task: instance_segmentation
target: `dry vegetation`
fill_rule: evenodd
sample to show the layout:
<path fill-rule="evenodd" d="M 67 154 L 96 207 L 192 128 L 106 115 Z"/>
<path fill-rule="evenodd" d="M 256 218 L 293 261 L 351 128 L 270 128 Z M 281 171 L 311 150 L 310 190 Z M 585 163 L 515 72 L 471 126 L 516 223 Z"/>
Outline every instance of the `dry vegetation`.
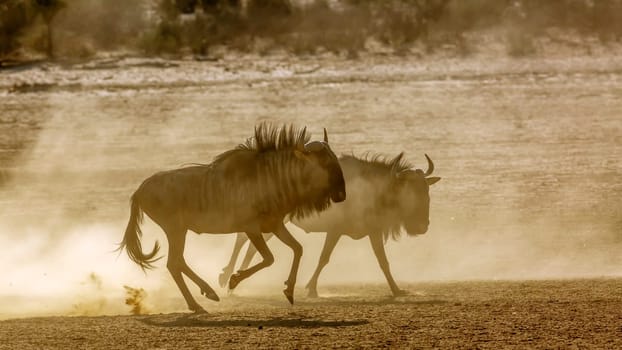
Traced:
<path fill-rule="evenodd" d="M 128 286 L 123 286 L 126 292 L 126 296 L 125 303 L 126 305 L 130 306 L 131 310 L 130 309 L 131 314 L 135 315 L 139 315 L 149 313 L 149 312 L 143 303 L 147 295 L 146 291 L 142 288 L 135 288 Z"/>
<path fill-rule="evenodd" d="M 221 47 L 237 51 L 267 53 L 283 50 L 296 54 L 313 54 L 326 51 L 356 57 L 362 52 L 381 47 L 385 51 L 400 54 L 415 52 L 423 54 L 445 49 L 459 55 L 467 55 L 478 50 L 479 40 L 489 28 L 495 28 L 509 56 L 523 56 L 538 53 L 538 42 L 544 39 L 575 45 L 568 37 L 595 38 L 603 45 L 619 41 L 622 36 L 622 2 L 618 0 L 559 0 L 542 2 L 534 0 L 503 1 L 489 0 L 460 1 L 452 0 L 342 0 L 338 1 L 320 0 L 298 2 L 286 0 L 211 1 L 205 0 L 109 1 L 79 0 L 3 0 L 0 5 L 0 55 L 6 60 L 39 51 L 64 58 L 86 58 L 102 52 L 125 51 L 148 55 L 184 56 L 192 53 L 196 58 L 213 58 Z"/>

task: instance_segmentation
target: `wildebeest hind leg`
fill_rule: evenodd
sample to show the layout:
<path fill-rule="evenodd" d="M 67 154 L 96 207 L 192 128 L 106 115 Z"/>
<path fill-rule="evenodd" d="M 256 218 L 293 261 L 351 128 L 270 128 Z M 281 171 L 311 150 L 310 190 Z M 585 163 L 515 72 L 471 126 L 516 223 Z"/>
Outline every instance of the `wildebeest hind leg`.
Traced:
<path fill-rule="evenodd" d="M 240 232 L 236 234 L 236 239 L 233 251 L 229 261 L 228 265 L 223 268 L 222 272 L 219 276 L 219 284 L 221 287 L 225 287 L 235 268 L 235 265 L 238 258 L 240 252 L 244 244 L 249 239 L 245 233 Z M 250 248 L 253 245 L 249 245 Z M 245 267 L 240 269 L 247 268 Z"/>
<path fill-rule="evenodd" d="M 291 234 L 283 224 L 281 224 L 274 233 L 280 240 L 292 249 L 294 255 L 291 268 L 290 273 L 286 282 L 285 281 L 286 287 L 284 291 L 283 291 L 289 302 L 292 304 L 294 303 L 294 289 L 296 282 L 299 265 L 303 250 L 300 244 Z"/>
<path fill-rule="evenodd" d="M 267 246 L 263 238 L 262 234 L 258 232 L 254 233 L 246 233 L 251 242 L 256 248 L 259 252 L 263 259 L 262 261 L 255 265 L 245 270 L 240 270 L 229 279 L 229 289 L 233 290 L 241 281 L 249 277 L 258 271 L 273 264 L 274 260 L 273 255 Z"/>
<path fill-rule="evenodd" d="M 199 313 L 204 313 L 205 311 L 195 300 L 192 296 L 183 278 L 182 273 L 186 264 L 183 257 L 186 234 L 186 230 L 180 229 L 173 230 L 169 229 L 165 229 L 168 238 L 169 246 L 167 267 L 184 298 L 190 310 Z"/>
<path fill-rule="evenodd" d="M 326 236 L 324 244 L 318 264 L 314 273 L 306 286 L 308 290 L 308 297 L 317 297 L 317 284 L 320 274 L 323 269 L 328 263 L 331 255 L 341 235 L 336 233 L 328 232 Z"/>

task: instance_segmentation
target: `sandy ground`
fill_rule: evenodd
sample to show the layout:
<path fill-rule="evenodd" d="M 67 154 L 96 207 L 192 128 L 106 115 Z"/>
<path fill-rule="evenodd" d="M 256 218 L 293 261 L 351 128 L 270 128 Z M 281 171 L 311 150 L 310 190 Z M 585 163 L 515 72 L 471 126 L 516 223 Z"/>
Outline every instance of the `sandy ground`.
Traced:
<path fill-rule="evenodd" d="M 429 60 L 375 56 L 352 61 L 337 58 L 227 57 L 214 62 L 166 61 L 157 59 L 113 58 L 70 64 L 42 63 L 0 71 L 0 244 L 6 249 L 0 261 L 4 274 L 0 281 L 0 319 L 0 348 L 194 348 L 198 347 L 285 348 L 345 347 L 542 348 L 621 347 L 622 210 L 620 205 L 622 161 L 622 60 L 616 55 L 483 60 L 478 58 Z M 432 190 L 431 229 L 425 236 L 386 244 L 394 276 L 413 295 L 391 300 L 367 241 L 342 240 L 320 280 L 320 300 L 305 299 L 302 287 L 314 269 L 323 237 L 292 231 L 305 247 L 296 306 L 290 307 L 279 293 L 292 254 L 281 246 L 273 246 L 278 263 L 255 277 L 268 292 L 258 292 L 254 280 L 239 286 L 239 297 L 226 297 L 219 305 L 201 300 L 210 314 L 189 316 L 161 261 L 158 270 L 144 275 L 122 255 L 111 254 L 128 218 L 128 197 L 142 180 L 154 172 L 192 162 L 204 162 L 244 140 L 258 121 L 306 124 L 317 136 L 325 126 L 336 153 L 379 153 L 391 156 L 403 151 L 416 166 L 425 166 L 423 153 L 430 154 L 442 179 Z M 189 264 L 214 284 L 232 246 L 232 237 L 190 236 L 186 253 Z M 85 317 L 68 315 L 129 315 L 123 302 L 124 284 L 146 288 L 150 315 Z M 155 226 L 146 225 L 145 246 L 164 238 Z M 14 319 L 40 315 L 57 317 Z"/>
<path fill-rule="evenodd" d="M 510 348 L 564 348 L 569 349 L 602 348 L 613 349 L 622 347 L 622 281 L 618 279 L 590 279 L 586 280 L 551 281 L 431 283 L 406 285 L 413 295 L 395 299 L 387 298 L 384 285 L 341 285 L 327 288 L 327 292 L 340 293 L 315 300 L 302 298 L 294 307 L 287 307 L 283 297 L 267 296 L 228 298 L 223 303 L 232 310 L 200 315 L 172 313 L 141 316 L 60 317 L 15 319 L 0 322 L 1 349 L 56 348 L 182 349 L 201 348 L 411 348 L 491 349 Z"/>

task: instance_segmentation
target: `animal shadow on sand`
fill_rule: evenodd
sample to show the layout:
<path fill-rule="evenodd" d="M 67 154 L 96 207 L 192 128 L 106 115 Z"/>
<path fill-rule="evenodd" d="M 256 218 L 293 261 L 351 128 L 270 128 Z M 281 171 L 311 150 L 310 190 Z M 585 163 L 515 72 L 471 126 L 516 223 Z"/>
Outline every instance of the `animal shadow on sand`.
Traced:
<path fill-rule="evenodd" d="M 350 306 L 379 306 L 402 305 L 435 305 L 449 303 L 449 300 L 443 300 L 443 296 L 437 295 L 429 295 L 422 297 L 415 294 L 408 294 L 403 296 L 377 296 L 335 295 L 323 297 L 309 298 L 302 297 L 296 301 L 296 304 L 302 306 Z M 261 304 L 277 306 L 282 305 L 282 302 L 271 297 L 259 297 L 237 296 L 232 294 L 228 297 L 243 304 Z"/>
<path fill-rule="evenodd" d="M 266 327 L 303 328 L 338 327 L 347 327 L 368 324 L 369 322 L 365 320 L 323 320 L 296 318 L 286 318 L 278 317 L 263 319 L 210 319 L 208 315 L 185 314 L 173 319 L 164 319 L 160 316 L 156 316 L 143 318 L 140 321 L 147 325 L 159 327 L 203 327 L 208 328 L 212 327 L 216 328 L 223 327 L 257 327 L 261 328 Z"/>

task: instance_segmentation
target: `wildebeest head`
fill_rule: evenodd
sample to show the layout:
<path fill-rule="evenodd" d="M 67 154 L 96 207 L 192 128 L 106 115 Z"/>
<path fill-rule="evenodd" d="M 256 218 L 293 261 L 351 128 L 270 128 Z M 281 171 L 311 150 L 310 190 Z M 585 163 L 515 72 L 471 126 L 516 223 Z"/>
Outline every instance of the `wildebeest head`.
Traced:
<path fill-rule="evenodd" d="M 396 201 L 398 205 L 399 214 L 403 221 L 403 225 L 406 231 L 410 235 L 417 235 L 426 233 L 429 225 L 429 210 L 430 202 L 429 187 L 439 181 L 441 177 L 430 177 L 434 169 L 434 164 L 427 154 L 425 156 L 428 163 L 428 168 L 425 172 L 420 169 L 407 169 L 393 172 L 394 179 L 396 187 Z M 403 154 L 399 154 L 394 164 L 398 164 Z"/>
<path fill-rule="evenodd" d="M 324 141 L 310 141 L 305 144 L 300 146 L 295 152 L 297 157 L 307 162 L 308 169 L 312 183 L 311 185 L 315 187 L 324 187 L 327 182 L 328 186 L 328 192 L 333 202 L 343 202 L 346 198 L 346 188 L 342 170 L 337 157 L 329 146 L 327 132 L 324 128 Z"/>

